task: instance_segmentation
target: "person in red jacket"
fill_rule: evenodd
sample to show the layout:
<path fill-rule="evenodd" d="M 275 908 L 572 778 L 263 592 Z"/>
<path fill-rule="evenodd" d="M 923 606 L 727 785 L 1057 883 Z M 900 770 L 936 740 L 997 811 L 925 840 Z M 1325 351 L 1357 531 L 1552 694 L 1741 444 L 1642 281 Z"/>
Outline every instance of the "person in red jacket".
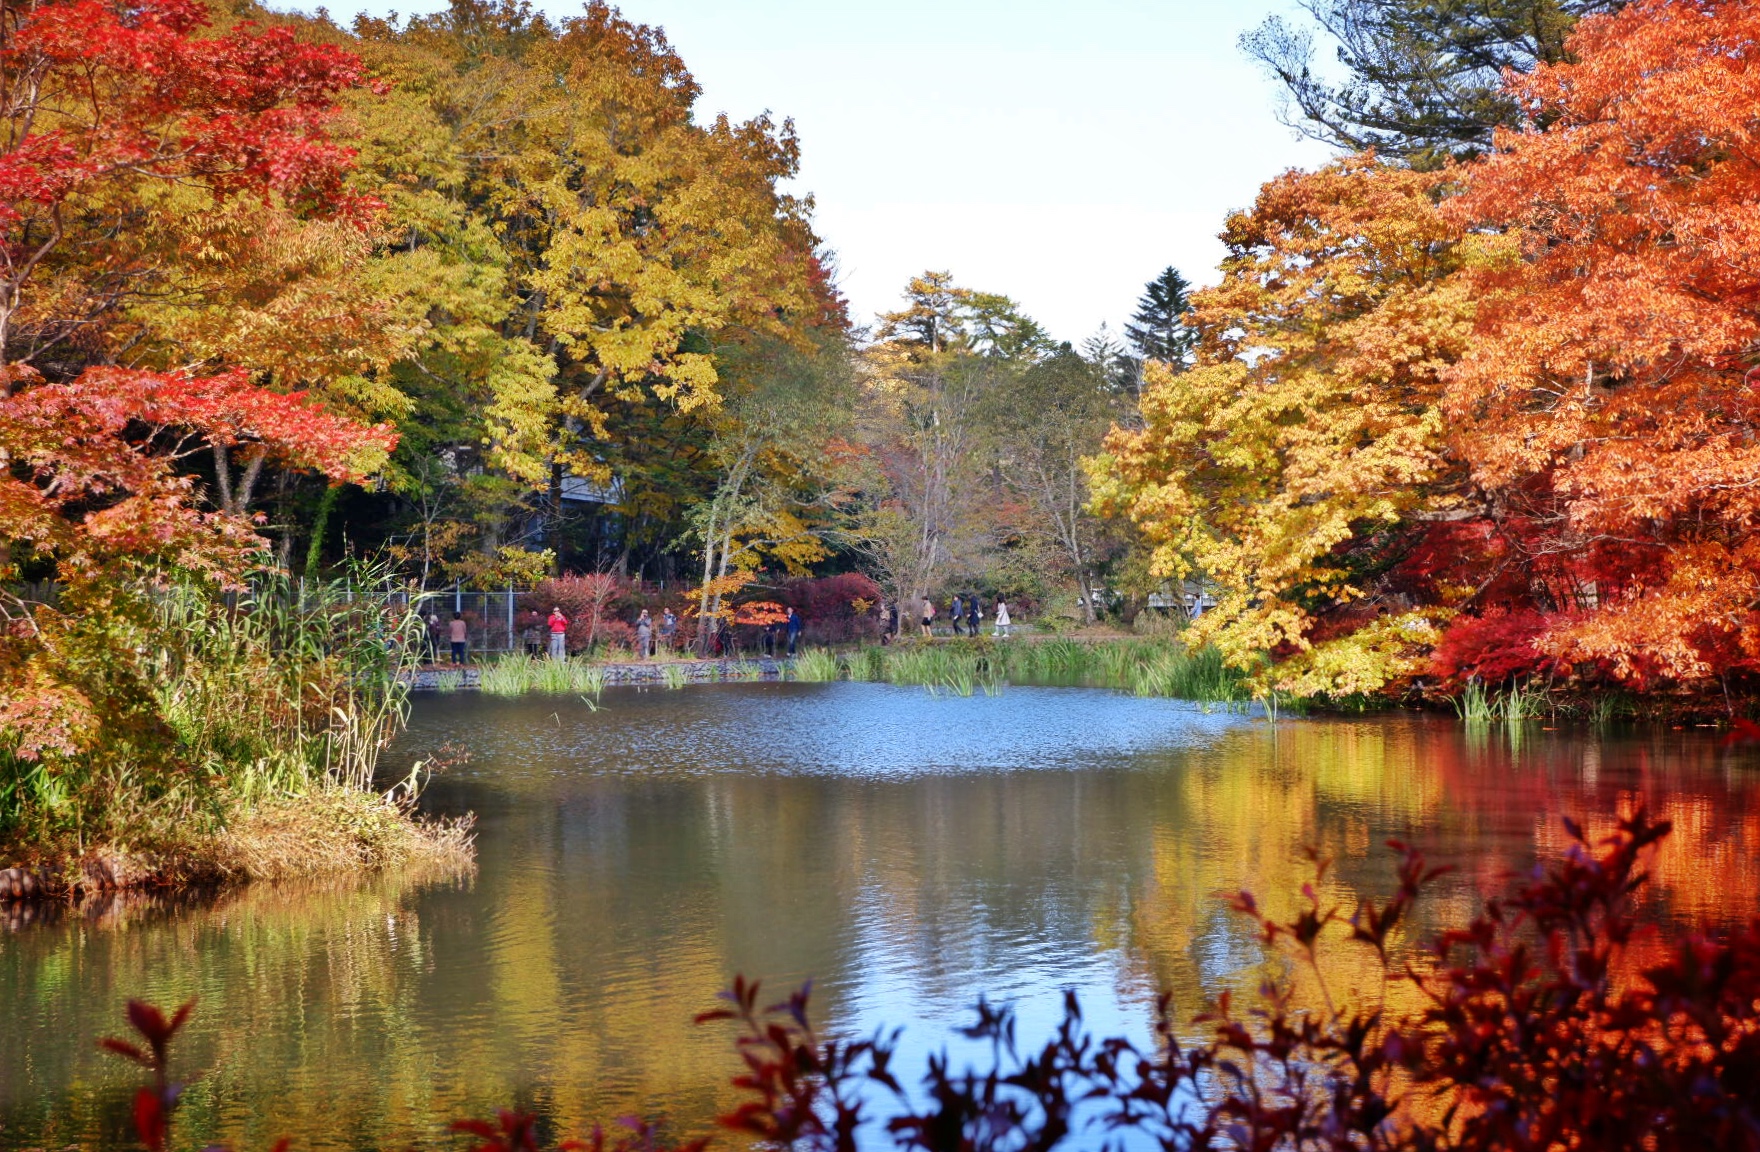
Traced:
<path fill-rule="evenodd" d="M 566 634 L 569 623 L 568 618 L 554 605 L 547 621 L 549 632 L 549 655 L 551 659 L 561 660 L 566 658 Z"/>

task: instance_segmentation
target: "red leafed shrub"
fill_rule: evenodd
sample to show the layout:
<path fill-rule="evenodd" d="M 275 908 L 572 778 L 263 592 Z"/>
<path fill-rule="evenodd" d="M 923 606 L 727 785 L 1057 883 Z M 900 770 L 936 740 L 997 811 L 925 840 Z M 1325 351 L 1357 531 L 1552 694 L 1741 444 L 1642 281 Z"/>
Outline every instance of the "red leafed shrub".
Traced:
<path fill-rule="evenodd" d="M 559 608 L 569 621 L 567 632 L 570 651 L 583 651 L 604 643 L 627 644 L 633 642 L 633 628 L 619 619 L 618 601 L 626 590 L 627 582 L 613 574 L 599 573 L 556 577 L 543 581 L 530 593 L 520 599 L 517 606 L 522 611 L 529 611 L 547 620 L 552 607 Z"/>
<path fill-rule="evenodd" d="M 1481 616 L 1461 616 L 1451 623 L 1431 656 L 1431 672 L 1449 686 L 1458 686 L 1470 680 L 1495 685 L 1512 679 L 1546 675 L 1553 667 L 1552 659 L 1535 647 L 1535 642 L 1546 630 L 1549 620 L 1537 610 L 1492 610 Z"/>
<path fill-rule="evenodd" d="M 813 640 L 821 642 L 837 642 L 870 637 L 876 628 L 872 607 L 882 599 L 881 590 L 870 578 L 855 572 L 820 578 L 805 578 L 787 581 L 773 595 L 784 606 L 795 608 L 802 618 L 804 629 Z M 857 600 L 870 607 L 858 613 Z"/>
<path fill-rule="evenodd" d="M 1257 1011 L 1239 1015 L 1226 996 L 1192 1022 L 1202 1039 L 1186 1042 L 1160 997 L 1155 1049 L 1087 1034 L 1073 993 L 1055 1035 L 1034 1049 L 1017 1046 L 1014 1013 L 982 1002 L 964 1036 L 989 1043 L 990 1056 L 956 1072 L 946 1056 L 932 1058 L 915 1091 L 907 1090 L 892 1068 L 899 1033 L 883 1030 L 864 1040 L 821 1037 L 809 1019 L 810 986 L 763 1008 L 758 984 L 738 978 L 701 1022 L 733 1022 L 745 1101 L 720 1119 L 721 1126 L 768 1147 L 842 1152 L 885 1146 L 926 1152 L 1138 1146 L 1167 1149 L 1348 1150 L 1499 1152 L 1760 1150 L 1760 919 L 1727 934 L 1686 933 L 1668 942 L 1633 914 L 1646 852 L 1670 830 L 1639 811 L 1596 845 L 1567 820 L 1573 846 L 1551 868 L 1405 959 L 1393 953 L 1422 891 L 1440 872 L 1402 844 L 1399 891 L 1384 904 L 1330 905 L 1319 894 L 1327 863 L 1319 859 L 1299 913 L 1287 922 L 1263 917 L 1250 894 L 1237 897 L 1235 909 L 1255 920 L 1265 941 L 1325 983 L 1318 956 L 1331 947 L 1367 948 L 1391 984 L 1416 985 L 1418 1011 L 1297 1005 L 1287 987 L 1269 986 Z M 536 1152 L 531 1118 L 504 1112 L 498 1122 L 466 1121 L 459 1126 L 483 1139 L 475 1152 Z M 669 1145 L 647 1126 L 630 1124 L 618 1149 L 701 1148 L 706 1141 Z M 163 1146 L 165 1109 L 137 1109 L 149 1148 Z M 162 1043 L 151 1058 L 118 1042 L 106 1042 L 164 1077 Z M 130 1019 L 152 1041 L 157 1013 L 131 1004 Z M 604 1149 L 605 1135 L 599 1132 L 561 1147 Z"/>

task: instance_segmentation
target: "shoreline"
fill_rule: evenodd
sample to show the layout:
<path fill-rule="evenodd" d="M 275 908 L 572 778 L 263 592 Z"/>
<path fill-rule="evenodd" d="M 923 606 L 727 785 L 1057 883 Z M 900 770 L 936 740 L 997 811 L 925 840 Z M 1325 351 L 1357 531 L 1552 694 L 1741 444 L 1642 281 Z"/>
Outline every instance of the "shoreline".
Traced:
<path fill-rule="evenodd" d="M 584 664 L 601 675 L 605 686 L 670 683 L 668 675 L 681 676 L 690 683 L 781 679 L 796 658 L 759 656 L 751 658 L 685 659 L 662 659 Z M 402 674 L 400 678 L 414 692 L 482 691 L 481 678 L 484 668 L 493 666 L 492 661 L 481 664 L 453 665 L 425 665 Z M 547 661 L 545 657 L 532 657 L 533 662 L 540 666 Z"/>
<path fill-rule="evenodd" d="M 47 903 L 76 904 L 94 898 L 139 892 L 219 892 L 256 883 L 382 873 L 396 867 L 461 875 L 475 870 L 474 818 L 432 819 L 415 814 L 412 806 L 376 793 L 333 788 L 265 801 L 235 812 L 223 826 L 177 843 L 141 848 L 119 844 L 28 850 L 10 856 L 11 866 L 0 868 L 0 909 L 8 913 L 23 906 Z"/>

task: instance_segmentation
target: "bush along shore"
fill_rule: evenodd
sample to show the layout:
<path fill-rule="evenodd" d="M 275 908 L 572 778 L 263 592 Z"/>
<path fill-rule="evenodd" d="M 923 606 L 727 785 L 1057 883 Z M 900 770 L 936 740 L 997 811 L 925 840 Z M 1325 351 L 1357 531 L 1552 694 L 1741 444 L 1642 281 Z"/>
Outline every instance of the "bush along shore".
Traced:
<path fill-rule="evenodd" d="M 309 587 L 297 598 L 284 580 L 264 576 L 249 592 L 223 597 L 201 586 L 172 581 L 152 590 L 146 611 L 114 617 L 108 626 L 127 635 L 105 639 L 106 666 L 92 673 L 93 702 L 105 706 L 106 722 L 88 738 L 62 747 L 0 747 L 0 899 L 71 896 L 114 889 L 206 885 L 398 866 L 468 870 L 474 857 L 470 821 L 429 821 L 416 814 L 416 798 L 435 765 L 422 762 L 389 770 L 380 756 L 408 718 L 403 659 L 420 624 L 408 611 L 353 594 L 359 583 Z M 78 637 L 61 638 L 62 651 L 77 659 Z"/>

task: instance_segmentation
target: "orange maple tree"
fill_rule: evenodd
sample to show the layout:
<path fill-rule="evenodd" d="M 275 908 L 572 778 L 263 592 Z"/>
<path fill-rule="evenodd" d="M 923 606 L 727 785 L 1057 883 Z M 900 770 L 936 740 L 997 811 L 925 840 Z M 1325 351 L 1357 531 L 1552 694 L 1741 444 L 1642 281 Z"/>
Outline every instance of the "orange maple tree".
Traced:
<path fill-rule="evenodd" d="M 1760 668 L 1760 537 L 1760 443 L 1756 443 L 1760 330 L 1760 6 L 1750 3 L 1644 0 L 1613 15 L 1583 21 L 1570 42 L 1576 62 L 1540 68 L 1513 89 L 1545 129 L 1499 135 L 1497 153 L 1470 169 L 1465 194 L 1449 207 L 1473 228 L 1499 230 L 1512 247 L 1508 259 L 1487 262 L 1471 273 L 1481 305 L 1474 340 L 1451 374 L 1446 404 L 1456 451 L 1470 462 L 1510 597 L 1546 617 L 1531 644 L 1568 665 L 1598 667 L 1628 683 L 1691 682 Z"/>
<path fill-rule="evenodd" d="M 1282 691 L 1375 691 L 1409 670 L 1410 651 L 1432 637 L 1435 612 L 1409 595 L 1419 588 L 1387 581 L 1388 562 L 1422 544 L 1434 527 L 1459 516 L 1461 467 L 1447 457 L 1440 413 L 1441 370 L 1457 356 L 1468 331 L 1468 303 L 1453 277 L 1468 246 L 1435 202 L 1447 179 L 1351 157 L 1314 172 L 1290 172 L 1266 184 L 1252 209 L 1232 215 L 1222 236 L 1228 250 L 1222 284 L 1195 294 L 1187 322 L 1198 334 L 1196 364 L 1182 371 L 1154 362 L 1144 369 L 1143 428 L 1115 431 L 1091 471 L 1098 506 L 1127 513 L 1140 523 L 1157 569 L 1172 576 L 1199 573 L 1219 590 L 1216 607 L 1194 622 L 1192 638 L 1215 644 L 1235 665 L 1252 666 L 1266 650 L 1285 657 L 1272 675 Z"/>

